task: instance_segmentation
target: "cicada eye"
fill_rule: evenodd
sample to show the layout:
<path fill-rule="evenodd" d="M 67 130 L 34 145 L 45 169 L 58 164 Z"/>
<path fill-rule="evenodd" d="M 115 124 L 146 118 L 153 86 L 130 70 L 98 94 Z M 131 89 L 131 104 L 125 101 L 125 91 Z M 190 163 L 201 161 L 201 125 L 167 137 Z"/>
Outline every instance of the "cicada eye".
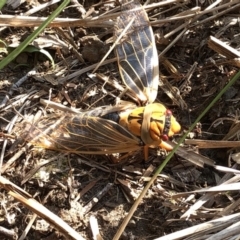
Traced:
<path fill-rule="evenodd" d="M 163 134 L 161 137 L 162 140 L 164 141 L 168 141 L 169 139 L 167 134 Z"/>
<path fill-rule="evenodd" d="M 168 109 L 166 111 L 166 115 L 168 116 L 172 115 L 172 111 Z"/>
<path fill-rule="evenodd" d="M 166 110 L 165 115 L 165 123 L 161 138 L 163 141 L 167 141 L 170 138 L 168 138 L 170 127 L 171 129 L 171 120 L 172 112 L 170 110 Z"/>

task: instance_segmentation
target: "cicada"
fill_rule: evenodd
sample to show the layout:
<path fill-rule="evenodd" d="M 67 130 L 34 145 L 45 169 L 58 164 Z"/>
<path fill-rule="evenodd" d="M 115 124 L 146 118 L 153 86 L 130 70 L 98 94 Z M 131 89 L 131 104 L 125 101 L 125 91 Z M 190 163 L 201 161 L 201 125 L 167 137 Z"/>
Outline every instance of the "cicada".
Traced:
<path fill-rule="evenodd" d="M 117 44 L 115 50 L 118 61 L 118 65 L 121 77 L 127 87 L 137 98 L 142 105 L 139 107 L 130 107 L 124 110 L 120 107 L 105 107 L 97 108 L 87 112 L 76 114 L 68 114 L 61 116 L 55 115 L 39 121 L 38 124 L 33 126 L 27 138 L 32 144 L 50 149 L 87 154 L 101 154 L 124 153 L 138 150 L 145 146 L 145 150 L 149 147 L 156 148 L 160 147 L 170 151 L 172 148 L 166 141 L 180 130 L 180 126 L 173 115 L 163 104 L 157 103 L 153 103 L 157 97 L 159 79 L 158 60 L 158 56 L 153 31 L 150 25 L 147 14 L 138 1 L 136 0 L 128 2 L 124 0 L 123 2 L 121 15 L 117 18 L 115 29 L 115 37 L 119 37 L 131 20 L 131 23 L 123 36 Z M 144 157 L 147 158 L 147 152 Z"/>

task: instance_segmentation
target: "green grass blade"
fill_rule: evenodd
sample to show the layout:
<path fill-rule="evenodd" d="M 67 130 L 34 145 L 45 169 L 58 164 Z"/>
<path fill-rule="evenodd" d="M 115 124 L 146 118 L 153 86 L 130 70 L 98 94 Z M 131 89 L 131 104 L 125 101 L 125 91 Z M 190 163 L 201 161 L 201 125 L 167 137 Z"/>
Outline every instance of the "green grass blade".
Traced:
<path fill-rule="evenodd" d="M 6 3 L 7 0 L 0 0 L 0 11 Z"/>
<path fill-rule="evenodd" d="M 46 28 L 49 23 L 53 21 L 56 16 L 58 16 L 63 9 L 69 4 L 70 0 L 64 0 L 62 4 L 43 22 L 37 29 L 20 44 L 18 48 L 17 48 L 13 51 L 5 58 L 0 62 L 0 70 L 2 69 L 13 60 L 17 57 L 19 53 L 23 51 L 41 32 Z"/>
<path fill-rule="evenodd" d="M 157 177 L 158 175 L 163 169 L 172 157 L 179 146 L 180 146 L 181 142 L 182 144 L 189 133 L 189 132 L 193 130 L 196 125 L 200 120 L 213 106 L 222 96 L 227 90 L 230 87 L 239 79 L 240 79 L 240 70 L 229 82 L 220 92 L 206 108 L 199 116 L 195 121 L 190 127 L 189 129 L 183 136 L 178 143 L 159 167 L 151 179 L 147 184 L 136 201 L 135 201 L 130 210 L 128 214 L 118 229 L 118 230 L 113 239 L 114 240 L 118 240 L 120 237 L 125 228 L 132 217 L 138 206 L 147 192 L 150 187 Z"/>

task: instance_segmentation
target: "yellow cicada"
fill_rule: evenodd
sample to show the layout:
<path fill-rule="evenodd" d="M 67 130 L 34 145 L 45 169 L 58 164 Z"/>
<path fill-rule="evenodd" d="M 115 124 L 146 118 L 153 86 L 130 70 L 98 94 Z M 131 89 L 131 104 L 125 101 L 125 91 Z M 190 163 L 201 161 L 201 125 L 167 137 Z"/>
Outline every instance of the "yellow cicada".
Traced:
<path fill-rule="evenodd" d="M 122 111 L 120 107 L 103 107 L 94 109 L 84 113 L 74 114 L 70 114 L 62 116 L 57 115 L 43 119 L 33 126 L 27 138 L 32 144 L 50 149 L 88 154 L 100 154 L 123 153 L 134 151 L 139 149 L 144 146 L 153 148 L 160 147 L 171 151 L 171 146 L 167 144 L 168 138 L 180 131 L 180 126 L 171 112 L 163 105 L 159 103 L 154 103 L 157 94 L 159 81 L 158 56 L 155 44 L 154 35 L 146 13 L 137 0 L 133 1 L 123 1 L 122 9 L 122 13 L 117 19 L 115 29 L 115 36 L 119 37 L 130 21 L 132 21 L 121 40 L 117 43 L 116 52 L 120 74 L 127 88 L 133 92 L 139 100 L 143 106 L 131 108 Z M 144 157 L 147 158 L 147 153 Z"/>

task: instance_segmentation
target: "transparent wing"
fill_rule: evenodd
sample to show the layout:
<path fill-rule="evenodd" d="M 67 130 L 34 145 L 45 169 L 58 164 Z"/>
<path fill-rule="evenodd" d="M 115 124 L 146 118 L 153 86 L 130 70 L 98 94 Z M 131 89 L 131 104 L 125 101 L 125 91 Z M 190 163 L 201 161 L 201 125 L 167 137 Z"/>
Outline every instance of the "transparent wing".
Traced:
<path fill-rule="evenodd" d="M 124 35 L 116 47 L 116 52 L 120 74 L 127 87 L 136 94 L 139 99 L 144 103 L 152 103 L 155 99 L 157 94 L 159 77 L 158 58 L 153 31 L 149 23 L 148 17 L 145 11 L 137 0 L 132 1 L 128 3 L 124 0 L 122 8 L 122 14 L 117 19 L 115 30 L 115 36 L 119 37 L 122 32 L 133 18 L 133 22 Z"/>
<path fill-rule="evenodd" d="M 110 120 L 98 117 L 71 115 L 73 116 L 66 115 L 62 117 L 58 115 L 42 120 L 36 124 L 32 125 L 28 134 L 25 139 L 33 144 L 33 145 L 60 151 L 65 151 L 73 153 L 95 154 L 99 154 L 122 153 L 136 150 L 140 148 L 140 140 L 118 124 Z"/>

